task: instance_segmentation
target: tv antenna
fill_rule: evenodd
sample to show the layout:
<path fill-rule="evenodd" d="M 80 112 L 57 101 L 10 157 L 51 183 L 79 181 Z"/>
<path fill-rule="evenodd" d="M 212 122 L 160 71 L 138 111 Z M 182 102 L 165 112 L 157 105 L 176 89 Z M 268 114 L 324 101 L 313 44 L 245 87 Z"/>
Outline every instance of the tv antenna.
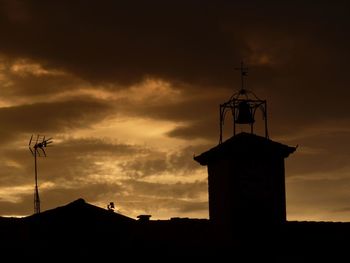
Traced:
<path fill-rule="evenodd" d="M 45 157 L 47 156 L 45 150 L 46 146 L 47 147 L 51 145 L 48 145 L 52 143 L 52 138 L 46 139 L 45 140 L 45 136 L 41 135 L 37 135 L 35 141 L 35 143 L 33 139 L 33 134 L 30 139 L 28 144 L 30 152 L 31 152 L 34 158 L 35 176 L 34 200 L 34 213 L 36 214 L 40 213 L 40 201 L 38 185 L 38 176 L 37 161 L 37 157 Z"/>

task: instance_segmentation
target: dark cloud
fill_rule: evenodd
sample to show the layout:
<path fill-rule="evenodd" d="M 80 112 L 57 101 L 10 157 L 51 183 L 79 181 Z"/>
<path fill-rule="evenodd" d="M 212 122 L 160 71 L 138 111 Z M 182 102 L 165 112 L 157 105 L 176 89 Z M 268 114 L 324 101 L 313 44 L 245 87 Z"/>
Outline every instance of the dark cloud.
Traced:
<path fill-rule="evenodd" d="M 22 201 L 12 202 L 0 200 L 0 208 L 2 215 L 11 216 L 23 216 L 33 214 L 33 194 L 32 193 L 30 194 L 21 195 L 20 197 Z"/>
<path fill-rule="evenodd" d="M 128 181 L 128 185 L 132 187 L 132 189 L 135 193 L 139 193 L 141 195 L 151 196 L 159 198 L 170 198 L 179 199 L 183 198 L 193 200 L 197 198 L 202 194 L 207 192 L 207 182 L 203 181 L 201 182 L 197 181 L 192 183 L 180 183 L 180 182 L 173 184 L 157 183 L 153 183 L 138 181 Z"/>
<path fill-rule="evenodd" d="M 350 207 L 341 207 L 343 208 L 335 209 L 332 211 L 336 213 L 339 212 L 341 213 L 346 212 L 350 212 Z"/>
<path fill-rule="evenodd" d="M 41 182 L 52 182 L 65 185 L 85 183 L 91 175 L 95 176 L 97 181 L 100 175 L 109 174 L 112 181 L 118 180 L 118 178 L 137 178 L 160 174 L 166 172 L 185 176 L 189 176 L 196 170 L 201 168 L 193 159 L 193 154 L 201 152 L 207 145 L 195 146 L 190 146 L 177 151 L 173 151 L 168 153 L 138 145 L 133 145 L 115 142 L 104 139 L 87 138 L 83 139 L 68 139 L 61 142 L 54 142 L 52 147 L 45 149 L 48 157 L 44 158 L 38 158 L 39 171 L 40 175 L 39 178 Z M 19 148 L 11 146 L 4 148 L 0 152 L 1 159 L 4 160 L 0 174 L 0 186 L 12 186 L 19 183 L 32 183 L 34 174 L 33 167 L 33 158 L 27 148 L 25 147 L 28 142 L 23 140 L 23 147 Z M 109 167 L 105 167 L 100 163 L 107 163 Z M 121 170 L 117 174 L 112 170 Z"/>
<path fill-rule="evenodd" d="M 254 52 L 266 53 L 275 60 L 284 62 L 288 69 L 292 69 L 301 62 L 305 63 L 305 54 L 309 64 L 313 65 L 327 57 L 324 52 L 328 46 L 336 42 L 338 47 L 344 49 L 349 40 L 346 28 L 349 24 L 343 3 L 329 5 L 324 3 L 317 6 L 293 1 L 281 4 L 277 3 L 262 3 L 255 1 L 249 3 L 222 1 L 211 2 L 205 1 L 168 2 L 152 1 L 145 3 L 138 1 L 123 3 L 112 1 L 106 1 L 102 4 L 96 1 L 76 2 L 59 1 L 54 3 L 20 2 L 14 7 L 13 1 L 4 1 L 2 11 L 1 29 L 3 38 L 0 48 L 4 53 L 14 56 L 36 58 L 48 68 L 62 68 L 92 81 L 115 81 L 125 83 L 136 82 L 149 75 L 163 78 L 207 85 L 232 83 L 232 70 L 235 63 L 243 57 L 254 57 Z M 317 43 L 314 49 L 310 49 L 311 43 Z M 301 59 L 297 65 L 292 62 Z M 252 47 L 252 43 L 256 45 L 261 47 Z"/>
<path fill-rule="evenodd" d="M 208 204 L 207 201 L 201 201 L 201 196 L 206 194 L 207 188 L 207 184 L 204 182 L 165 184 L 161 183 L 150 183 L 132 180 L 122 180 L 117 184 L 109 184 L 100 182 L 84 184 L 82 183 L 75 186 L 66 188 L 59 185 L 48 189 L 41 189 L 40 193 L 42 210 L 51 209 L 68 203 L 79 198 L 84 198 L 87 202 L 94 203 L 99 203 L 107 198 L 107 200 L 114 201 L 119 212 L 124 212 L 128 211 L 130 216 L 136 216 L 135 211 L 147 211 L 152 212 L 154 216 L 157 216 L 158 210 L 171 211 L 172 216 L 178 216 L 182 214 L 201 212 L 201 214 L 206 213 Z M 15 197 L 20 200 L 15 202 L 5 201 L 0 201 L 0 209 L 4 215 L 25 215 L 32 214 L 33 205 L 32 200 L 32 194 L 19 194 Z"/>
<path fill-rule="evenodd" d="M 99 200 L 102 193 L 110 193 L 112 194 L 119 193 L 123 187 L 115 184 L 95 183 L 97 184 L 80 184 L 73 188 L 64 188 L 58 185 L 53 188 L 40 190 L 41 204 L 41 210 L 43 211 L 67 204 L 79 198 L 84 198 L 87 202 L 94 203 L 101 200 Z M 0 201 L 0 208 L 2 215 L 29 215 L 33 213 L 33 193 L 28 194 L 18 193 L 16 197 L 20 200 L 15 202 L 7 201 Z"/>
<path fill-rule="evenodd" d="M 0 108 L 0 121 L 2 124 L 2 132 L 7 134 L 9 136 L 16 133 L 24 133 L 29 134 L 46 132 L 51 133 L 55 133 L 89 126 L 104 119 L 106 115 L 110 111 L 111 107 L 103 101 L 92 100 L 88 99 L 78 99 L 74 100 L 61 101 L 46 103 L 39 103 Z M 0 138 L 3 139 L 8 136 Z"/>
<path fill-rule="evenodd" d="M 138 105 L 137 110 L 140 115 L 144 113 L 144 116 L 152 117 L 158 119 L 164 120 L 179 121 L 200 121 L 207 120 L 211 119 L 214 115 L 216 116 L 214 108 L 217 110 L 218 106 L 215 102 L 219 100 L 218 95 L 208 93 L 204 96 L 198 97 L 194 96 L 187 99 L 185 94 L 183 101 L 168 103 L 166 102 L 159 105 Z"/>
<path fill-rule="evenodd" d="M 206 201 L 204 202 L 188 202 L 181 207 L 180 210 L 183 213 L 187 213 L 192 212 L 190 213 L 201 211 L 203 213 L 204 211 L 208 211 L 208 202 Z"/>
<path fill-rule="evenodd" d="M 304 175 L 307 177 L 307 173 L 312 179 L 312 174 L 325 173 L 329 173 L 329 178 L 336 177 L 345 169 L 349 168 L 349 161 L 350 155 L 349 148 L 350 136 L 349 132 L 334 131 L 324 132 L 320 133 L 316 130 L 307 135 L 306 133 L 304 138 L 296 139 L 289 143 L 296 146 L 297 142 L 301 143 L 296 152 L 287 159 L 287 176 Z"/>
<path fill-rule="evenodd" d="M 198 169 L 202 168 L 193 160 L 193 156 L 199 153 L 205 149 L 209 145 L 199 145 L 197 146 L 189 146 L 177 151 L 165 152 L 155 152 L 150 151 L 149 153 L 121 163 L 120 167 L 124 173 L 133 178 L 141 178 L 153 175 L 160 175 L 163 173 L 173 173 L 178 175 L 189 176 L 194 173 Z"/>
<path fill-rule="evenodd" d="M 322 119 L 349 117 L 345 107 L 349 96 L 347 70 L 349 35 L 346 9 L 347 3 L 341 2 L 334 4 L 323 2 L 316 6 L 307 3 L 291 1 L 276 3 L 214 1 L 193 1 L 165 3 L 159 1 L 118 3 L 106 0 L 103 5 L 96 1 L 86 3 L 61 1 L 53 3 L 20 2 L 4 1 L 2 10 L 3 14 L 0 26 L 4 37 L 0 47 L 3 53 L 11 57 L 24 57 L 40 62 L 45 69 L 59 69 L 95 83 L 104 83 L 108 82 L 128 84 L 140 82 L 146 76 L 161 78 L 175 83 L 184 82 L 190 85 L 180 86 L 195 90 L 208 89 L 214 94 L 217 88 L 223 86 L 232 89 L 239 87 L 239 75 L 232 69 L 244 58 L 252 67 L 248 86 L 268 98 L 273 119 L 271 126 L 277 135 L 291 131 L 290 126 L 301 127 L 310 122 L 316 123 Z M 189 123 L 168 134 L 185 138 L 203 126 L 211 127 L 218 115 L 214 115 L 217 105 L 230 97 L 229 92 L 226 97 L 210 100 L 201 98 L 192 100 L 188 105 L 179 104 L 169 105 L 161 111 L 156 107 L 144 112 L 153 118 L 165 118 L 183 120 L 208 117 L 198 123 Z M 53 76 L 40 77 L 52 85 L 46 91 L 70 88 L 69 79 L 61 78 L 57 82 Z M 22 88 L 29 85 L 37 88 L 25 89 L 23 93 L 29 90 L 43 92 L 41 85 L 37 85 L 38 77 L 31 77 L 30 81 L 24 80 L 18 85 Z M 214 132 L 210 130 L 203 130 L 204 137 L 212 137 Z M 113 85 L 109 88 L 127 87 L 128 85 Z M 200 104 L 196 111 L 191 110 Z"/>
<path fill-rule="evenodd" d="M 5 163 L 1 165 L 0 178 L 0 183 L 1 187 L 8 187 L 21 185 L 26 184 L 30 184 L 34 182 L 34 172 L 32 166 L 30 170 L 32 173 L 28 173 L 29 171 L 26 169 L 24 169 L 20 166 L 24 163 L 20 164 L 18 163 L 18 159 L 16 159 L 17 163 L 18 166 L 11 165 L 5 162 Z M 1 160 L 9 160 L 8 158 L 4 158 Z M 29 176 L 29 174 L 33 174 L 33 177 Z M 26 165 L 28 165 L 28 162 L 25 162 Z"/>
<path fill-rule="evenodd" d="M 93 183 L 100 183 L 106 181 L 105 179 L 98 180 L 100 174 L 115 174 L 98 163 L 107 162 L 117 169 L 121 158 L 129 160 L 136 156 L 145 154 L 150 154 L 151 150 L 141 146 L 118 143 L 114 143 L 111 141 L 93 138 L 87 139 L 67 139 L 62 142 L 54 142 L 52 147 L 46 149 L 47 158 L 38 158 L 39 182 L 44 183 L 48 182 L 57 184 L 54 188 L 67 187 L 77 188 L 80 184 Z M 19 147 L 11 145 L 6 148 L 2 148 L 0 152 L 0 158 L 3 160 L 0 171 L 0 185 L 3 187 L 9 187 L 17 185 L 26 185 L 34 183 L 34 165 L 33 158 L 27 146 L 29 138 L 23 141 L 23 147 Z M 88 177 L 92 175 L 96 176 L 95 180 Z"/>
<path fill-rule="evenodd" d="M 169 169 L 170 171 L 174 171 L 183 170 L 184 175 L 193 173 L 195 170 L 200 168 L 200 167 L 197 162 L 194 161 L 193 157 L 203 152 L 208 149 L 211 145 L 210 146 L 206 144 L 201 144 L 193 146 L 190 145 L 181 149 L 181 150 L 173 152 L 168 155 Z"/>
<path fill-rule="evenodd" d="M 68 91 L 80 85 L 85 84 L 72 76 L 66 75 L 56 76 L 52 75 L 40 76 L 27 75 L 25 76 L 12 76 L 7 80 L 12 82 L 12 85 L 4 89 L 5 93 L 2 95 L 8 95 L 6 96 L 14 99 L 17 97 L 38 96 L 42 96 L 48 99 L 55 94 L 61 93 L 65 91 Z"/>
<path fill-rule="evenodd" d="M 167 166 L 165 154 L 162 158 L 153 157 L 152 155 L 145 158 L 135 158 L 134 160 L 128 161 L 121 165 L 124 173 L 133 178 L 139 178 L 157 174 L 167 171 Z"/>
<path fill-rule="evenodd" d="M 195 121 L 190 124 L 177 127 L 169 132 L 168 132 L 167 136 L 174 137 L 186 139 L 207 138 L 212 140 L 216 137 L 219 138 L 217 128 L 218 124 L 214 123 L 211 122 L 212 119 L 210 119 L 206 121 L 199 121 L 195 122 Z"/>
<path fill-rule="evenodd" d="M 348 212 L 343 209 L 349 206 L 348 205 L 350 196 L 348 191 L 350 184 L 349 178 L 343 177 L 342 178 L 337 177 L 333 178 L 322 178 L 311 180 L 287 180 L 287 212 L 289 215 L 289 220 L 293 220 L 302 218 L 306 220 L 325 220 L 344 221 L 348 221 Z"/>
<path fill-rule="evenodd" d="M 54 3 L 45 3 L 27 2 L 19 4 L 15 11 L 8 2 L 3 7 L 1 28 L 5 39 L 0 48 L 4 53 L 16 56 L 23 56 L 37 59 L 47 67 L 62 68 L 92 81 L 100 81 L 104 82 L 110 80 L 126 83 L 138 81 L 148 74 L 166 78 L 191 80 L 210 79 L 209 74 L 214 72 L 220 76 L 230 71 L 227 67 L 230 63 L 228 56 L 229 44 L 221 41 L 225 36 L 221 34 L 215 13 L 210 12 L 211 6 L 205 3 L 197 1 L 184 3 L 164 3 L 160 1 L 143 3 L 139 2 L 118 3 L 113 1 L 105 1 L 102 5 L 96 1 L 85 3 L 78 2 L 72 3 L 63 1 Z M 19 11 L 24 14 L 21 19 L 13 19 Z M 22 41 L 26 41 L 26 45 L 21 45 Z"/>
<path fill-rule="evenodd" d="M 96 183 L 100 175 L 109 174 L 111 177 L 111 181 L 115 181 L 119 179 L 116 178 L 113 180 L 113 176 L 117 176 L 113 170 L 113 169 L 117 170 L 121 164 L 122 160 L 128 160 L 136 158 L 141 155 L 153 153 L 152 151 L 144 147 L 111 142 L 98 139 L 79 139 L 75 140 L 70 140 L 54 145 L 51 152 L 47 158 L 41 162 L 41 170 L 47 173 L 42 176 L 43 180 L 48 180 L 64 184 L 67 182 L 76 184 L 83 183 L 87 180 L 91 183 L 93 183 L 93 179 L 87 178 L 92 175 L 96 177 Z M 109 169 L 100 164 L 106 163 L 110 166 Z M 126 176 L 126 174 L 120 173 L 120 177 Z M 28 172 L 31 171 L 29 167 Z M 58 167 L 55 169 L 52 167 Z"/>
<path fill-rule="evenodd" d="M 78 156 L 91 154 L 95 156 L 102 156 L 107 155 L 116 157 L 125 155 L 146 154 L 152 151 L 151 150 L 141 146 L 121 143 L 110 141 L 106 139 L 90 138 L 84 138 L 82 139 L 69 139 L 62 142 L 58 144 L 55 150 L 55 154 L 58 156 L 67 155 L 65 154 L 69 153 L 74 156 Z"/>
<path fill-rule="evenodd" d="M 174 216 L 199 211 L 202 215 L 206 210 L 205 201 L 201 201 L 207 192 L 207 184 L 205 175 L 202 181 L 196 181 L 188 183 L 175 183 L 147 182 L 136 180 L 133 175 L 140 172 L 144 176 L 157 175 L 163 172 L 170 172 L 184 176 L 191 177 L 191 171 L 195 171 L 198 167 L 192 158 L 193 151 L 198 151 L 206 146 L 188 147 L 182 150 L 162 155 L 165 159 L 159 158 L 159 152 L 136 145 L 129 145 L 91 138 L 92 139 L 73 139 L 64 141 L 47 150 L 48 158 L 38 158 L 39 172 L 39 185 L 42 204 L 42 210 L 53 208 L 64 204 L 81 197 L 92 203 L 100 204 L 102 200 L 108 199 L 116 202 L 118 210 L 136 216 L 135 211 L 149 211 L 156 208 Z M 10 164 L 22 160 L 18 167 L 5 166 L 1 173 L 2 198 L 9 201 L 1 201 L 0 208 L 3 214 L 10 215 L 23 215 L 32 213 L 32 195 L 26 194 L 30 189 L 15 194 L 11 188 L 15 186 L 24 187 L 34 184 L 33 159 L 28 150 L 23 149 L 4 150 L 3 155 Z M 148 161 L 141 162 L 139 156 L 147 156 L 148 159 L 158 155 L 157 162 Z M 126 160 L 134 164 L 127 167 L 123 166 L 120 160 Z M 109 169 L 98 164 L 105 161 L 109 162 Z M 121 166 L 124 170 L 119 174 L 112 171 Z M 137 162 L 141 163 L 144 167 L 136 166 Z M 157 217 L 157 210 L 151 212 Z M 147 169 L 144 168 L 153 164 L 153 166 Z M 15 197 L 17 201 L 11 201 Z M 103 176 L 107 174 L 107 179 Z"/>

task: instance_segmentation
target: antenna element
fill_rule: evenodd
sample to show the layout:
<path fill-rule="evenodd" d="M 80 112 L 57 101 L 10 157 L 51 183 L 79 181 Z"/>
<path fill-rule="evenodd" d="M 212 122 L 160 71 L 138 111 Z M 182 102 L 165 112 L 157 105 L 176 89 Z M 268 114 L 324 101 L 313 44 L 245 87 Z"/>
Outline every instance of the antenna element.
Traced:
<path fill-rule="evenodd" d="M 33 139 L 33 135 L 32 135 L 29 141 L 29 142 L 28 146 L 30 151 L 34 158 L 35 181 L 34 196 L 34 213 L 36 214 L 40 213 L 40 201 L 38 185 L 38 176 L 37 161 L 37 157 L 45 157 L 47 156 L 45 150 L 45 148 L 49 146 L 52 142 L 52 138 L 46 139 L 45 140 L 45 136 L 41 135 L 37 135 L 35 141 Z"/>

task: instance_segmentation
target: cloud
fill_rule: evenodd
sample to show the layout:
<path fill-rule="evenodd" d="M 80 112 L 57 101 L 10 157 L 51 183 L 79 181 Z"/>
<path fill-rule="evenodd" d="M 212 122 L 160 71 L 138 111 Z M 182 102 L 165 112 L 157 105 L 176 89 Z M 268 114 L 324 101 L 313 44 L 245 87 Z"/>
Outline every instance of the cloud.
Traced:
<path fill-rule="evenodd" d="M 342 173 L 336 180 L 344 179 L 348 170 L 348 99 L 350 95 L 347 69 L 349 58 L 349 20 L 347 2 L 332 4 L 321 2 L 316 5 L 299 1 L 286 1 L 282 3 L 213 1 L 166 2 L 162 1 L 129 1 L 124 3 L 106 0 L 102 4 L 97 1 L 81 2 L 61 1 L 39 4 L 34 1 L 1 1 L 0 6 L 0 30 L 2 34 L 0 45 L 0 118 L 1 167 L 0 189 L 8 189 L 11 185 L 31 186 L 32 159 L 26 147 L 30 135 L 37 133 L 51 135 L 55 141 L 46 160 L 39 159 L 40 179 L 54 186 L 43 190 L 43 194 L 50 193 L 55 201 L 73 199 L 80 193 L 85 194 L 96 204 L 105 205 L 106 201 L 118 197 L 106 184 L 115 186 L 124 202 L 123 210 L 135 214 L 156 209 L 159 217 L 173 213 L 186 214 L 190 210 L 203 212 L 203 200 L 181 200 L 190 191 L 188 183 L 196 189 L 195 180 L 207 174 L 192 161 L 193 152 L 198 154 L 218 143 L 218 106 L 229 98 L 241 85 L 239 72 L 234 71 L 242 59 L 250 68 L 245 84 L 261 98 L 267 99 L 270 138 L 293 145 L 300 144 L 299 150 L 286 160 L 287 176 L 305 192 L 291 186 L 290 191 L 308 197 L 307 190 L 298 184 L 304 181 L 328 180 L 336 172 Z M 231 125 L 228 119 L 225 126 L 225 139 L 231 134 Z M 176 189 L 171 198 L 167 198 L 164 193 L 170 190 L 172 184 Z M 26 202 L 15 204 L 27 211 L 32 204 Z M 291 202 L 302 207 L 301 202 L 292 198 Z M 134 198 L 126 193 L 133 189 Z M 95 185 L 86 193 L 89 184 Z M 326 207 L 318 204 L 320 211 Z M 178 180 L 184 184 L 175 185 Z M 158 196 L 151 196 L 153 190 Z M 295 214 L 301 214 L 297 207 Z"/>
<path fill-rule="evenodd" d="M 103 101 L 99 101 L 86 99 L 78 99 L 74 100 L 62 101 L 47 103 L 41 103 L 22 105 L 10 107 L 4 107 L 0 108 L 0 120 L 3 125 L 2 133 L 6 134 L 6 136 L 2 136 L 0 140 L 5 140 L 17 133 L 27 134 L 38 133 L 56 133 L 88 126 L 100 121 L 104 118 L 111 108 L 110 106 Z"/>
<path fill-rule="evenodd" d="M 33 213 L 33 194 L 31 193 L 32 194 L 22 195 L 21 197 L 21 201 L 16 203 L 5 201 L 0 201 L 0 208 L 2 212 L 2 216 L 20 216 L 29 215 Z"/>
<path fill-rule="evenodd" d="M 158 151 L 158 152 L 151 151 L 147 154 L 140 156 L 134 158 L 121 163 L 121 167 L 123 172 L 132 178 L 143 178 L 151 176 L 156 177 L 157 175 L 160 176 L 164 174 L 172 174 L 178 176 L 191 176 L 197 170 L 202 168 L 193 160 L 194 153 L 200 153 L 208 145 L 199 145 L 195 146 L 188 146 L 179 150 L 175 151 L 165 152 Z"/>
<path fill-rule="evenodd" d="M 229 70 L 223 65 L 223 61 L 227 61 L 227 51 L 219 40 L 223 37 L 214 22 L 217 18 L 209 11 L 211 7 L 203 3 L 192 2 L 186 3 L 186 9 L 181 3 L 169 3 L 165 4 L 159 1 L 151 2 L 146 4 L 138 2 L 135 9 L 135 3 L 116 3 L 112 1 L 106 1 L 104 5 L 94 2 L 80 4 L 71 2 L 67 10 L 67 2 L 63 1 L 52 4 L 44 4 L 38 5 L 34 2 L 21 3 L 15 11 L 8 4 L 4 6 L 2 14 L 4 18 L 0 26 L 7 41 L 3 42 L 0 48 L 4 53 L 20 57 L 25 55 L 43 62 L 49 67 L 61 68 L 92 81 L 105 81 L 111 80 L 123 83 L 129 83 L 137 81 L 148 75 L 176 79 L 200 80 L 210 72 L 215 72 L 221 75 Z M 26 14 L 24 20 L 12 19 L 19 11 Z M 19 39 L 26 39 L 26 46 L 16 44 Z M 211 63 L 202 63 L 209 58 Z M 38 35 L 46 36 L 39 40 Z M 180 14 L 182 19 L 178 19 Z"/>
<path fill-rule="evenodd" d="M 206 195 L 207 189 L 207 182 L 202 181 L 202 182 L 197 181 L 192 183 L 180 183 L 180 182 L 173 184 L 169 184 L 153 183 L 138 181 L 131 181 L 131 180 L 126 183 L 131 186 L 132 192 L 151 197 L 160 198 L 172 198 L 186 200 L 195 201 L 193 200 L 200 199 L 203 195 Z"/>
<path fill-rule="evenodd" d="M 287 181 L 287 206 L 288 220 L 311 220 L 318 221 L 322 220 L 333 221 L 349 221 L 347 211 L 344 211 L 344 207 L 348 207 L 349 193 L 348 189 L 350 181 L 348 177 L 337 177 L 333 179 L 318 178 L 320 179 L 307 181 L 303 180 L 297 181 Z"/>
<path fill-rule="evenodd" d="M 48 157 L 44 158 L 38 158 L 39 188 L 43 211 L 64 204 L 81 197 L 92 203 L 103 207 L 107 204 L 107 200 L 114 201 L 118 204 L 118 211 L 134 216 L 155 207 L 154 202 L 158 202 L 158 210 L 152 212 L 155 217 L 163 217 L 177 216 L 187 212 L 186 207 L 190 204 L 194 207 L 198 204 L 198 209 L 205 217 L 206 211 L 201 204 L 207 197 L 206 193 L 207 189 L 206 177 L 192 177 L 200 167 L 192 160 L 192 152 L 203 148 L 203 146 L 187 147 L 183 149 L 167 153 L 144 146 L 127 144 L 104 138 L 73 138 L 60 136 L 51 148 L 46 149 Z M 32 202 L 28 202 L 27 199 L 32 200 L 32 194 L 34 182 L 33 159 L 28 150 L 23 147 L 19 149 L 1 149 L 0 154 L 5 161 L 1 166 L 0 187 L 0 197 L 3 215 L 23 215 L 32 213 Z M 172 182 L 167 183 L 160 180 L 140 181 L 132 175 L 142 173 L 141 179 L 152 176 L 156 177 L 164 173 L 172 174 Z M 189 177 L 187 182 L 182 182 L 180 178 L 185 176 Z M 144 167 L 154 165 L 147 169 L 137 166 L 138 162 Z M 169 205 L 167 207 L 160 207 L 161 203 Z M 126 167 L 124 163 L 131 163 Z M 157 162 L 151 162 L 153 158 Z M 197 178 L 202 178 L 199 182 Z M 159 204 L 158 200 L 162 200 Z"/>
<path fill-rule="evenodd" d="M 336 213 L 339 212 L 341 213 L 346 212 L 350 212 L 350 207 L 341 207 L 343 208 L 335 209 L 332 211 Z"/>
<path fill-rule="evenodd" d="M 45 187 L 40 189 L 41 204 L 42 210 L 50 209 L 59 206 L 63 205 L 79 198 L 83 198 L 88 202 L 104 207 L 108 204 L 107 200 L 115 202 L 118 211 L 127 215 L 135 217 L 139 214 L 147 212 L 153 214 L 154 218 L 168 218 L 185 214 L 193 215 L 198 212 L 205 217 L 207 216 L 207 197 L 206 193 L 207 187 L 207 183 L 201 182 L 168 184 L 154 183 L 150 183 L 132 180 L 121 180 L 118 184 L 112 183 L 95 182 L 77 184 L 73 187 L 65 187 L 58 184 L 46 189 Z M 23 193 L 17 193 L 17 200 L 14 202 L 6 199 L 0 202 L 0 207 L 3 215 L 24 215 L 32 213 L 32 200 L 33 196 L 27 192 Z"/>
<path fill-rule="evenodd" d="M 218 134 L 217 127 L 215 129 L 214 123 L 207 121 L 196 121 L 198 122 L 193 121 L 191 124 L 179 126 L 167 133 L 168 136 L 172 137 L 176 137 L 186 139 L 191 139 L 202 138 L 213 139 L 216 135 L 218 138 Z"/>
<path fill-rule="evenodd" d="M 68 138 L 60 143 L 55 151 L 56 155 L 60 156 L 69 153 L 74 156 L 84 155 L 91 154 L 97 156 L 112 155 L 116 157 L 118 156 L 139 154 L 148 153 L 150 150 L 141 146 L 136 145 L 132 145 L 115 142 L 107 139 L 89 138 L 84 138 L 74 139 Z"/>
<path fill-rule="evenodd" d="M 118 180 L 118 162 L 131 159 L 135 156 L 145 154 L 151 151 L 141 146 L 124 144 L 96 138 L 75 139 L 71 138 L 58 137 L 54 139 L 53 147 L 45 149 L 47 156 L 46 158 L 38 158 L 39 183 L 54 183 L 56 187 L 76 188 L 81 184 L 108 183 L 114 183 Z M 4 187 L 10 187 L 16 185 L 31 184 L 34 182 L 33 157 L 27 147 L 27 140 L 18 148 L 18 142 L 14 140 L 13 144 L 1 149 L 0 154 L 2 161 L 0 176 L 0 189 Z M 119 174 L 121 178 L 122 174 Z"/>
<path fill-rule="evenodd" d="M 208 202 L 206 201 L 204 202 L 189 202 L 181 207 L 180 210 L 180 211 L 184 213 L 188 213 L 199 212 L 199 211 L 203 213 L 203 211 L 207 212 L 208 210 Z"/>
<path fill-rule="evenodd" d="M 269 123 L 274 134 L 291 133 L 289 127 L 299 127 L 311 122 L 315 123 L 325 118 L 341 118 L 348 115 L 344 109 L 349 92 L 345 87 L 347 82 L 346 74 L 347 54 L 346 50 L 349 39 L 346 29 L 349 22 L 341 4 L 330 7 L 322 3 L 316 7 L 306 3 L 288 2 L 284 4 L 232 3 L 221 1 L 215 3 L 194 1 L 166 4 L 156 0 L 146 4 L 138 3 L 116 3 L 108 0 L 103 6 L 96 2 L 69 4 L 69 10 L 64 2 L 38 5 L 34 2 L 15 4 L 5 1 L 2 24 L 4 40 L 0 45 L 1 50 L 26 72 L 49 72 L 53 74 L 28 76 L 18 83 L 22 92 L 45 92 L 39 81 L 48 82 L 46 92 L 72 89 L 72 83 L 92 83 L 96 89 L 109 88 L 113 90 L 126 89 L 132 84 L 142 83 L 146 78 L 160 79 L 177 85 L 176 87 L 185 91 L 183 96 L 208 90 L 214 95 L 221 88 L 226 88 L 227 94 L 210 101 L 204 98 L 194 99 L 161 107 L 150 107 L 143 113 L 141 104 L 137 113 L 129 109 L 129 113 L 147 115 L 152 118 L 167 118 L 181 121 L 204 117 L 210 109 L 211 114 L 195 127 L 211 126 L 217 118 L 214 113 L 218 104 L 229 98 L 233 90 L 240 87 L 239 75 L 232 71 L 243 58 L 252 66 L 249 75 L 248 86 L 268 99 L 270 112 L 274 121 Z M 168 135 L 184 138 L 194 130 L 191 123 L 181 123 L 179 128 Z M 27 45 L 19 45 L 18 37 L 27 39 Z M 54 72 L 66 73 L 58 79 Z M 324 107 L 332 110 L 320 112 Z M 205 136 L 213 136 L 213 130 Z M 44 34 L 45 39 L 37 38 Z M 338 53 L 334 53 L 334 44 Z M 328 65 L 338 65 L 336 68 Z M 192 111 L 198 105 L 197 111 Z"/>
<path fill-rule="evenodd" d="M 2 89 L 2 97 L 18 103 L 30 99 L 42 97 L 44 101 L 50 101 L 53 95 L 62 93 L 78 86 L 88 86 L 88 83 L 66 72 L 54 69 L 48 69 L 36 61 L 24 58 L 14 59 L 2 54 L 0 58 L 0 76 L 2 76 L 2 81 L 1 85 Z"/>
<path fill-rule="evenodd" d="M 349 40 L 344 34 L 348 21 L 343 4 L 330 7 L 322 3 L 316 7 L 307 3 L 298 4 L 294 1 L 278 4 L 253 2 L 247 3 L 231 3 L 227 1 L 195 1 L 164 3 L 162 1 L 117 3 L 113 1 L 107 1 L 102 5 L 95 1 L 87 3 L 72 3 L 65 1 L 50 3 L 23 2 L 15 6 L 9 1 L 4 1 L 2 11 L 1 30 L 4 36 L 0 48 L 2 52 L 15 57 L 27 57 L 37 60 L 47 68 L 61 69 L 93 82 L 118 82 L 126 84 L 138 82 L 146 76 L 195 84 L 198 88 L 202 86 L 231 86 L 233 63 L 247 57 L 250 63 L 261 65 L 290 65 L 285 69 L 296 71 L 294 61 L 303 60 L 305 56 L 316 58 L 307 62 L 315 65 L 329 55 L 324 50 L 335 43 L 338 48 L 345 49 Z M 313 43 L 319 43 L 314 49 L 309 48 Z M 26 39 L 26 45 L 22 45 L 22 39 Z"/>
<path fill-rule="evenodd" d="M 322 127 L 315 127 L 312 129 L 306 130 L 300 134 L 302 137 L 296 136 L 298 137 L 286 141 L 285 143 L 292 145 L 300 144 L 295 153 L 286 160 L 287 176 L 293 177 L 294 176 L 299 176 L 312 179 L 312 175 L 323 174 L 328 174 L 328 178 L 336 177 L 340 174 L 345 174 L 349 166 L 349 157 L 350 157 L 348 144 L 349 138 L 349 132 L 340 127 L 335 127 L 329 126 L 329 128 L 320 126 Z"/>
<path fill-rule="evenodd" d="M 100 199 L 102 193 L 118 193 L 122 187 L 117 185 L 112 185 L 100 183 L 94 184 L 81 184 L 73 188 L 67 188 L 56 185 L 52 188 L 46 189 L 43 186 L 39 191 L 41 202 L 41 210 L 43 211 L 67 204 L 79 198 L 84 198 L 88 202 L 93 203 Z M 22 216 L 29 215 L 33 213 L 33 194 L 32 192 L 34 188 L 31 188 L 30 195 L 28 192 L 24 193 L 17 193 L 18 200 L 14 202 L 4 199 L 0 201 L 0 210 L 2 211 L 2 215 L 13 215 Z"/>

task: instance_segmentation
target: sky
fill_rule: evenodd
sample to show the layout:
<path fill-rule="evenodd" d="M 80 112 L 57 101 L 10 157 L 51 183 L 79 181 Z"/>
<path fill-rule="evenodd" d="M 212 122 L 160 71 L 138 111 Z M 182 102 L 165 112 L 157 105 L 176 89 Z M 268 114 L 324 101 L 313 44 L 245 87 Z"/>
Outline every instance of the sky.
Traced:
<path fill-rule="evenodd" d="M 249 68 L 246 84 L 259 98 L 267 100 L 270 139 L 298 148 L 286 161 L 287 220 L 350 221 L 350 115 L 349 111 L 350 85 L 349 72 L 350 21 L 348 1 L 319 1 L 315 3 L 300 1 L 179 1 L 34 1 L 0 0 L 0 216 L 25 216 L 33 213 L 34 161 L 28 147 L 30 136 L 38 134 L 53 138 L 53 147 L 47 148 L 47 158 L 38 158 L 38 168 L 41 210 L 51 209 L 81 198 L 92 204 L 106 208 L 110 201 L 115 203 L 116 211 L 134 218 L 140 214 L 151 214 L 153 219 L 166 219 L 172 217 L 208 218 L 207 169 L 194 161 L 192 157 L 217 145 L 219 138 L 219 104 L 228 100 L 232 94 L 240 88 L 240 73 L 234 70 L 243 61 Z M 224 140 L 232 136 L 226 131 Z"/>

